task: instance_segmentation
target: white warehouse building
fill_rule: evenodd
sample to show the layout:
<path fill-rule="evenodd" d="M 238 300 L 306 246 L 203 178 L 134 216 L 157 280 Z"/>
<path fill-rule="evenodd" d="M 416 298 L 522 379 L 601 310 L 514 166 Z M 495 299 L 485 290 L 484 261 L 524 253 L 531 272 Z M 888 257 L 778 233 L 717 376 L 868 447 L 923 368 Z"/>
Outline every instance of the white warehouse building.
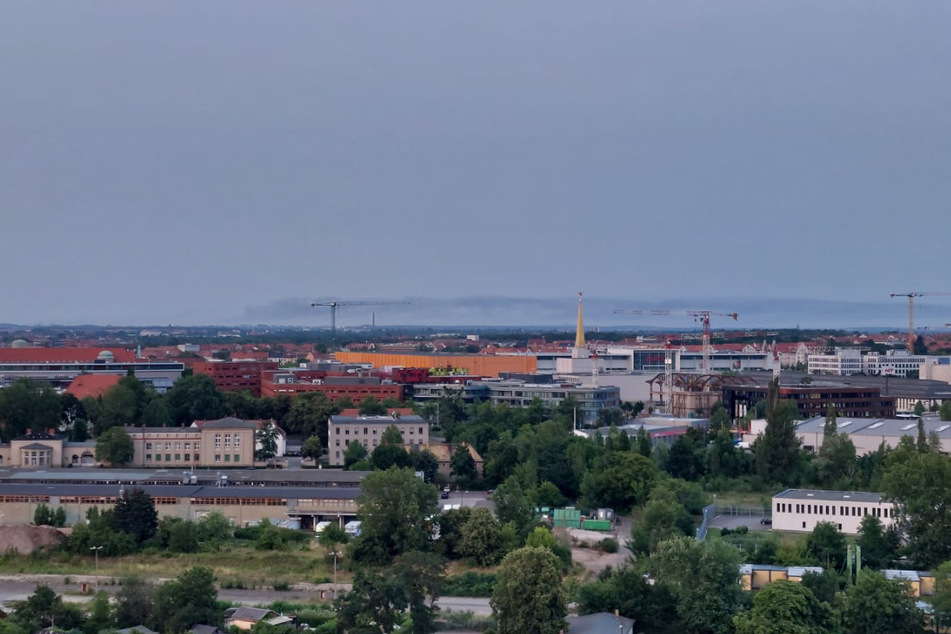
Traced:
<path fill-rule="evenodd" d="M 858 534 L 862 519 L 867 516 L 877 517 L 886 528 L 895 523 L 895 510 L 892 503 L 885 501 L 881 493 L 789 489 L 772 497 L 772 528 L 776 530 L 795 532 L 811 532 L 819 522 L 832 522 L 843 534 L 854 535 Z"/>

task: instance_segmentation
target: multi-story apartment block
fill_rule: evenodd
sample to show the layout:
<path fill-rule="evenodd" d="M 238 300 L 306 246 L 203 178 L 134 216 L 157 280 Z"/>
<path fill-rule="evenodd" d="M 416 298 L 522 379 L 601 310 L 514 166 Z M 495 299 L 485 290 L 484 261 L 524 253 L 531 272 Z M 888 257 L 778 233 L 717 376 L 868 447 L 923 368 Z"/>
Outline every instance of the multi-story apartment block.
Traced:
<path fill-rule="evenodd" d="M 386 429 L 392 426 L 397 427 L 402 435 L 404 447 L 411 448 L 429 444 L 429 424 L 417 415 L 397 417 L 389 416 L 362 416 L 348 417 L 336 415 L 330 418 L 328 425 L 328 456 L 330 465 L 337 466 L 344 464 L 344 453 L 349 443 L 358 442 L 371 453 L 378 446 Z"/>

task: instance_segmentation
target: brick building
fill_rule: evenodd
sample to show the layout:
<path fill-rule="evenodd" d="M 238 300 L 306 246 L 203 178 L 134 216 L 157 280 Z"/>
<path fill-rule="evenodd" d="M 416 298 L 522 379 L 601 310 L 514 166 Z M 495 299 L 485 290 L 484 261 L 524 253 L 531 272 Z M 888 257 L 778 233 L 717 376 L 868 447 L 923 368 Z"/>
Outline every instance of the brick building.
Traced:
<path fill-rule="evenodd" d="M 196 362 L 193 366 L 194 372 L 211 376 L 218 390 L 224 392 L 233 392 L 250 391 L 253 396 L 258 397 L 262 396 L 261 381 L 263 372 L 277 370 L 278 364 L 274 362 L 235 361 L 231 362 Z"/>

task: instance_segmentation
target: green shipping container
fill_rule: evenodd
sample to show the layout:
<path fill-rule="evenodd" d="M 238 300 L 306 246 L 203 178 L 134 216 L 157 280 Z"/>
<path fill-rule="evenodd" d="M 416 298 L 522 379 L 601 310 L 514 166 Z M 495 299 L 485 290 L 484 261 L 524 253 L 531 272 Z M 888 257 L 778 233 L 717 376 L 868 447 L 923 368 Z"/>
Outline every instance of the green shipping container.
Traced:
<path fill-rule="evenodd" d="M 563 509 L 555 509 L 553 515 L 554 527 L 573 528 L 581 528 L 581 511 L 572 507 L 568 507 Z"/>
<path fill-rule="evenodd" d="M 583 521 L 583 527 L 585 530 L 602 531 L 607 532 L 611 531 L 612 523 L 610 520 L 601 520 L 589 519 Z"/>

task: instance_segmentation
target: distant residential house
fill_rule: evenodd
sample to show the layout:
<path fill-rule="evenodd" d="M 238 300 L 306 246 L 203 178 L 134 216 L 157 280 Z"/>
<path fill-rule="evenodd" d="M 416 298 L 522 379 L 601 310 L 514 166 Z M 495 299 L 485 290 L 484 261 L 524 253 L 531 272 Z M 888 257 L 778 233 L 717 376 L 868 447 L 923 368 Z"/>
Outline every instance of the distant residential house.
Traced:
<path fill-rule="evenodd" d="M 278 614 L 272 610 L 260 608 L 246 607 L 237 607 L 226 610 L 224 614 L 224 622 L 225 628 L 235 627 L 242 630 L 251 630 L 258 623 L 278 616 Z"/>
<path fill-rule="evenodd" d="M 117 630 L 117 634 L 158 634 L 158 633 L 142 625 L 138 625 L 136 626 L 130 627 Z"/>

